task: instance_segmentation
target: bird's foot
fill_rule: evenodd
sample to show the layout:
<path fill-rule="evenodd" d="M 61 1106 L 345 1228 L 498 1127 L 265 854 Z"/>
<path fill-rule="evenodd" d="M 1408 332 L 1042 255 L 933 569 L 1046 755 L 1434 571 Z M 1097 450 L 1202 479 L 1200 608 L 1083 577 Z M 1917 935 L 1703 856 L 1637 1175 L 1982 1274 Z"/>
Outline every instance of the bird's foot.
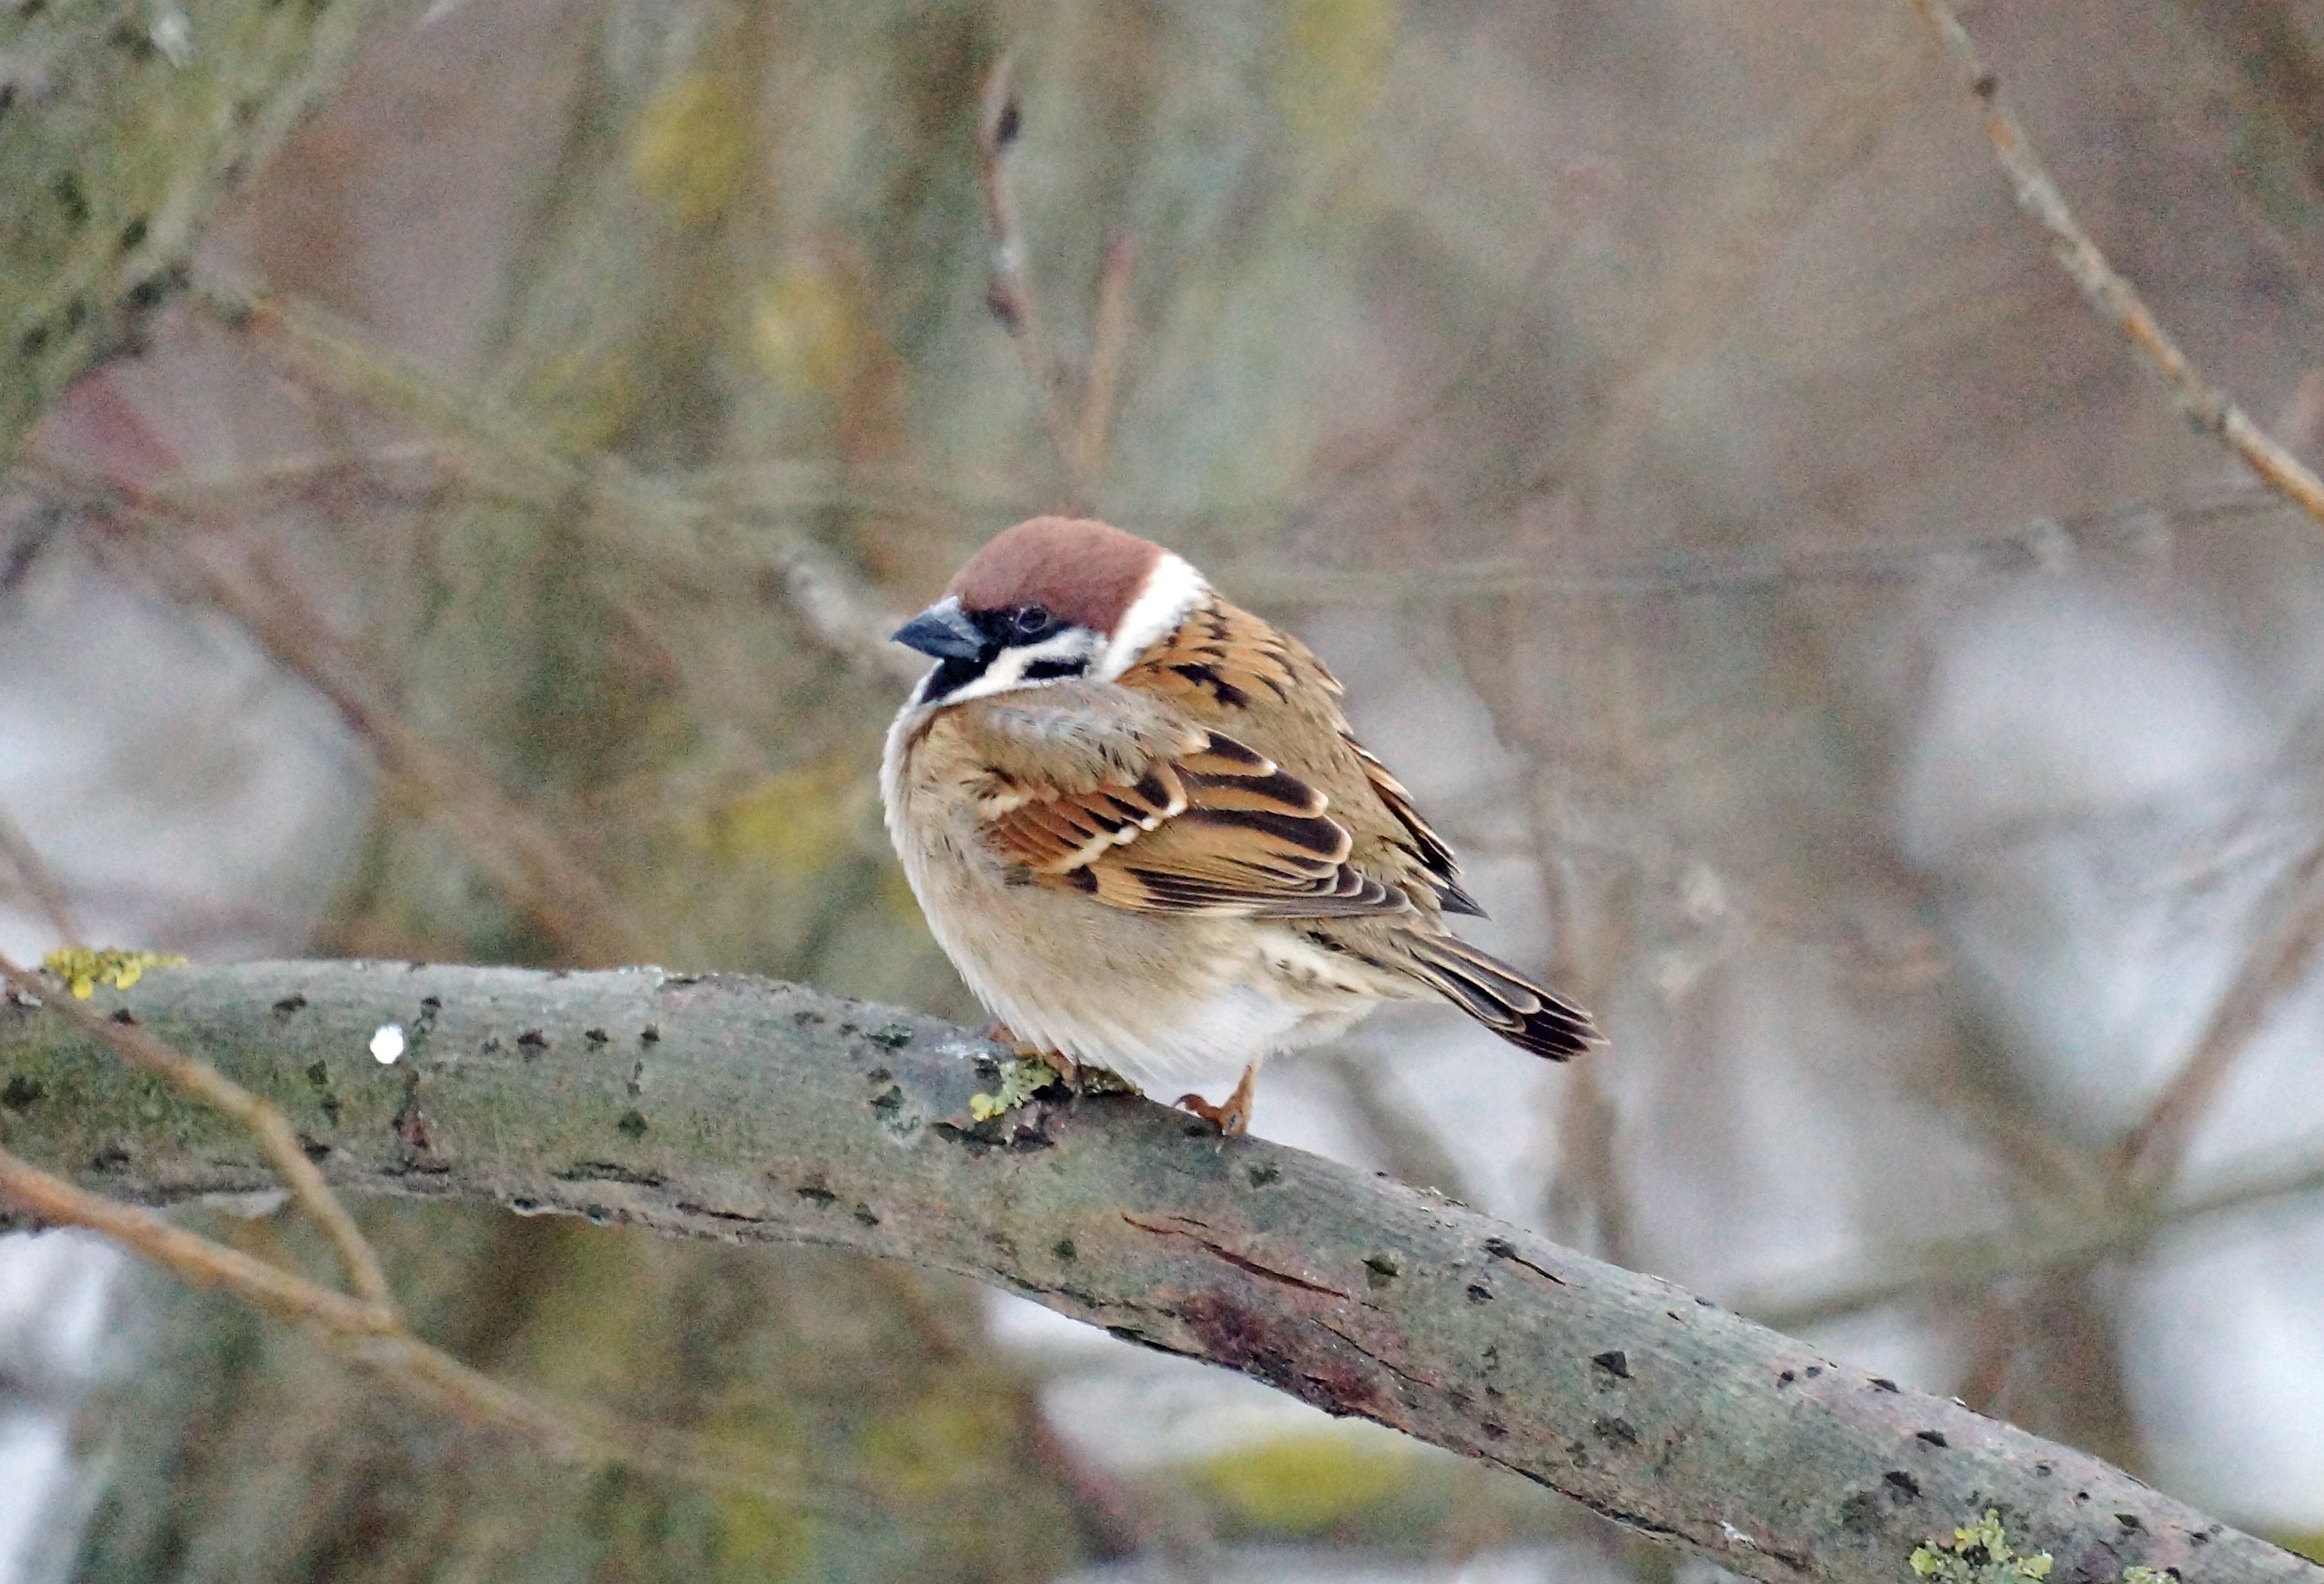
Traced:
<path fill-rule="evenodd" d="M 1223 1136 L 1240 1136 L 1246 1132 L 1251 1111 L 1258 1063 L 1246 1069 L 1235 1089 L 1222 1104 L 1214 1106 L 1206 1101 L 1198 1094 L 1189 1093 L 1179 1098 L 1177 1105 L 1217 1127 Z"/>

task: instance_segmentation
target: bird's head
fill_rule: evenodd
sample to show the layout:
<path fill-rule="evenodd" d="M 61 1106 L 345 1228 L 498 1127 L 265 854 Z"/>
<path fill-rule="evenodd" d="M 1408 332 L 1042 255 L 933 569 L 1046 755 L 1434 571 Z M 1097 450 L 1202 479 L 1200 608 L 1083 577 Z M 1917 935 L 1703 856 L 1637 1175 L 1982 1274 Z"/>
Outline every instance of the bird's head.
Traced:
<path fill-rule="evenodd" d="M 950 703 L 1075 679 L 1111 681 L 1209 597 L 1209 586 L 1189 562 L 1157 545 L 1095 520 L 1042 516 L 1019 523 L 991 539 L 960 569 L 942 599 L 899 629 L 892 638 L 937 661 L 913 695 L 916 705 Z"/>

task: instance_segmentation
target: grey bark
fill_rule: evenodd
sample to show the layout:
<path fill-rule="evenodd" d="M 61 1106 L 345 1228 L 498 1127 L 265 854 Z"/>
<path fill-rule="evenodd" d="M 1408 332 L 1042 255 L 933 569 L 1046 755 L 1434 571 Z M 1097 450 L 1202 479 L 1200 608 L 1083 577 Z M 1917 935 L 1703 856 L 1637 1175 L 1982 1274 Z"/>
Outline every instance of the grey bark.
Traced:
<path fill-rule="evenodd" d="M 2051 1553 L 2054 1584 L 2101 1584 L 2142 1565 L 2202 1580 L 2324 1580 L 2324 1570 L 2220 1524 L 2098 1460 L 1842 1364 L 1657 1280 L 1589 1259 L 1448 1201 L 1256 1138 L 1222 1139 L 1183 1115 L 1130 1097 L 1047 1099 L 982 1125 L 967 1119 L 971 1095 L 997 1088 L 990 1047 L 939 1021 L 761 980 L 302 962 L 164 971 L 103 998 L 281 1104 L 346 1189 L 477 1200 L 728 1241 L 829 1243 L 975 1277 L 1152 1347 L 1233 1368 L 1333 1414 L 1359 1415 L 1526 1475 L 1637 1530 L 1761 1579 L 1904 1580 L 1914 1550 L 1996 1508 L 2020 1554 Z M 106 1191 L 159 1204 L 268 1184 L 251 1139 L 36 1009 L 0 1005 L 0 1140 Z M 403 1028 L 409 1051 L 383 1066 L 367 1047 L 383 1023 Z"/>

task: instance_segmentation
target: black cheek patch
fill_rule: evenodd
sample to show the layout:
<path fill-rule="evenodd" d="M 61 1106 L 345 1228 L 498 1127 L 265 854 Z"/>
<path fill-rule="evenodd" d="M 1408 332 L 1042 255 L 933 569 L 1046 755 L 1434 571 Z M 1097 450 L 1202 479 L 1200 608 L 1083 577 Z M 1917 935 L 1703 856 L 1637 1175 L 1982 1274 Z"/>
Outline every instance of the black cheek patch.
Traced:
<path fill-rule="evenodd" d="M 996 651 L 988 649 L 973 657 L 945 658 L 941 660 L 928 682 L 923 696 L 923 703 L 936 704 L 977 679 L 988 668 Z"/>

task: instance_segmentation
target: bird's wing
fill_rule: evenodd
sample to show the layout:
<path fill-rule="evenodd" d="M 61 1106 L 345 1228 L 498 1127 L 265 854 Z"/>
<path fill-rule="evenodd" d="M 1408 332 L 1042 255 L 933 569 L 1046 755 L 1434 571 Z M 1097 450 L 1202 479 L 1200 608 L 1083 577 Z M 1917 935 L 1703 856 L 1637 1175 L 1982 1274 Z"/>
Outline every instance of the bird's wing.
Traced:
<path fill-rule="evenodd" d="M 1192 613 L 1165 646 L 1148 653 L 1121 680 L 1123 686 L 1168 701 L 1197 721 L 1234 733 L 1244 725 L 1255 701 L 1283 709 L 1304 705 L 1313 717 L 1300 739 L 1308 745 L 1303 756 L 1262 737 L 1252 745 L 1283 758 L 1286 769 L 1327 792 L 1357 838 L 1356 861 L 1394 883 L 1425 884 L 1444 911 L 1481 916 L 1483 910 L 1459 883 L 1457 862 L 1449 846 L 1420 815 L 1408 791 L 1383 763 L 1358 742 L 1338 703 L 1342 687 L 1323 663 L 1296 639 L 1222 599 Z"/>
<path fill-rule="evenodd" d="M 1459 884 L 1457 860 L 1449 846 L 1419 813 L 1407 790 L 1380 760 L 1347 733 L 1345 740 L 1360 761 L 1372 792 L 1406 833 L 1406 844 L 1413 852 L 1444 912 L 1484 917 L 1484 908 Z"/>
<path fill-rule="evenodd" d="M 1153 702 L 1132 713 L 1084 695 L 1084 688 L 1068 683 L 1020 701 L 979 701 L 962 706 L 960 727 L 979 752 L 984 773 L 974 797 L 982 833 L 990 848 L 1047 885 L 1082 891 L 1108 905 L 1137 911 L 1286 918 L 1377 916 L 1409 911 L 1409 898 L 1350 863 L 1352 837 L 1330 814 L 1328 796 L 1232 737 Z"/>

